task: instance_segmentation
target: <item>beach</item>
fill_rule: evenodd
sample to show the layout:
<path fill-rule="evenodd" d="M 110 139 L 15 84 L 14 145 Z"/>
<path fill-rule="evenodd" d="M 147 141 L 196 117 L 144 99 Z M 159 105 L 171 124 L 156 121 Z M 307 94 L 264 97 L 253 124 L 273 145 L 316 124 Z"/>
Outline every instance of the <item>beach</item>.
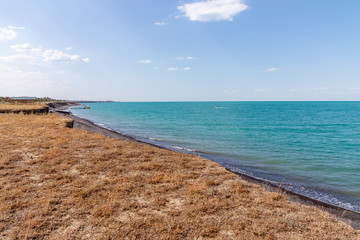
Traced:
<path fill-rule="evenodd" d="M 359 232 L 349 225 L 351 217 L 346 219 L 346 212 L 342 213 L 345 222 L 339 221 L 330 214 L 313 206 L 308 206 L 287 200 L 288 195 L 279 189 L 273 189 L 269 186 L 262 187 L 244 180 L 239 176 L 226 170 L 218 164 L 194 155 L 180 153 L 138 142 L 120 134 L 97 126 L 88 121 L 75 119 L 74 126 L 81 129 L 66 128 L 65 125 L 70 119 L 53 115 L 24 115 L 2 114 L 0 118 L 1 157 L 0 167 L 1 179 L 1 208 L 0 235 L 2 239 L 23 238 L 52 239 L 136 239 L 323 239 L 359 239 Z"/>
<path fill-rule="evenodd" d="M 300 203 L 307 206 L 314 206 L 318 208 L 331 214 L 337 218 L 349 223 L 356 229 L 360 230 L 360 214 L 356 212 L 332 205 L 297 193 L 288 190 L 280 185 L 280 186 L 264 179 L 260 179 L 246 174 L 232 171 L 231 169 L 225 168 L 228 171 L 240 176 L 244 180 L 251 183 L 254 183 L 260 186 L 264 187 L 268 190 L 273 191 L 281 191 L 291 201 Z M 173 149 L 169 149 L 158 145 L 147 142 L 142 141 L 131 136 L 125 134 L 99 125 L 91 121 L 71 114 L 69 115 L 59 114 L 62 116 L 66 116 L 74 121 L 74 128 L 81 129 L 107 136 L 141 144 L 144 144 L 156 147 L 156 148 L 165 149 L 169 150 L 174 151 Z M 73 105 L 64 106 L 59 109 L 66 110 Z"/>
<path fill-rule="evenodd" d="M 1 0 L 0 51 L 0 240 L 67 240 L 80 239 L 169 240 L 173 239 L 208 240 L 360 240 L 360 118 L 359 45 L 360 1 L 342 3 L 314 1 L 183 0 L 175 1 L 80 1 Z"/>
<path fill-rule="evenodd" d="M 321 102 L 170 102 L 166 103 L 88 103 L 91 109 L 85 110 L 80 107 L 74 107 L 70 109 L 75 116 L 90 120 L 98 126 L 121 133 L 136 140 L 180 152 L 194 154 L 216 162 L 230 171 L 251 177 L 304 196 L 351 211 L 360 212 L 360 202 L 359 167 L 358 163 L 359 156 L 357 147 L 359 126 L 355 123 L 359 121 L 357 113 L 360 107 L 359 103 Z"/>

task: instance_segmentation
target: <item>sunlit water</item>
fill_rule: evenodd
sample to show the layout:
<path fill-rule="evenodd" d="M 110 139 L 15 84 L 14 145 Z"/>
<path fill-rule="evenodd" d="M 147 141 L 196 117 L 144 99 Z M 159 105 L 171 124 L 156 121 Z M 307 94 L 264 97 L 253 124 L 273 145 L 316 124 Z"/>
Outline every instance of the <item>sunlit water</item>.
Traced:
<path fill-rule="evenodd" d="M 360 102 L 163 102 L 159 103 L 93 103 L 85 104 L 92 108 L 87 111 L 76 106 L 70 110 L 75 114 L 93 121 L 98 124 L 135 137 L 141 140 L 150 142 L 176 150 L 187 151 L 207 157 L 232 170 L 277 183 L 281 183 L 286 188 L 313 198 L 355 211 L 360 212 Z"/>

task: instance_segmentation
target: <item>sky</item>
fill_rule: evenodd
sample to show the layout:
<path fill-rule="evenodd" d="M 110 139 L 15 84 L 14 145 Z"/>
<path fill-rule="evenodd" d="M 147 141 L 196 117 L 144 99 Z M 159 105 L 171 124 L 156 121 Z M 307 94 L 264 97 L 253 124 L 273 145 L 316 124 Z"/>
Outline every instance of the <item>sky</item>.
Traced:
<path fill-rule="evenodd" d="M 1 0 L 0 5 L 0 96 L 32 96 L 74 100 L 154 101 L 360 101 L 360 1 L 308 0 L 104 0 Z"/>

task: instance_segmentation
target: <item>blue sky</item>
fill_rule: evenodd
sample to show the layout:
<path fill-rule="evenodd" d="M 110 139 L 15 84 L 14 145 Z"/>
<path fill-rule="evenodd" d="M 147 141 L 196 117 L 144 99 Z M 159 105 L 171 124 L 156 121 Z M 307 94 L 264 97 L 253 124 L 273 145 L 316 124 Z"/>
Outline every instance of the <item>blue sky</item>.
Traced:
<path fill-rule="evenodd" d="M 166 1 L 162 0 L 109 0 L 103 1 L 75 0 L 2 0 L 0 4 L 0 96 L 47 96 L 63 99 L 135 101 L 228 101 L 299 100 L 360 100 L 360 1 L 354 0 L 344 2 L 327 0 L 312 1 L 308 0 L 211 0 L 207 1 L 193 0 Z"/>

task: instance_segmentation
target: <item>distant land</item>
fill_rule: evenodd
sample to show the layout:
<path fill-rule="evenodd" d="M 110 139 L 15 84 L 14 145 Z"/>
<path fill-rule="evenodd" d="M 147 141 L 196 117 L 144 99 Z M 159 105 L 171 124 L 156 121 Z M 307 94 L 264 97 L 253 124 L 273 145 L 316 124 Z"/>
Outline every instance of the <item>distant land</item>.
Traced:
<path fill-rule="evenodd" d="M 119 101 L 109 101 L 111 100 L 107 101 L 86 101 L 82 100 L 82 101 L 75 100 L 71 100 L 71 101 L 79 103 L 101 103 L 116 102 L 121 102 Z"/>

